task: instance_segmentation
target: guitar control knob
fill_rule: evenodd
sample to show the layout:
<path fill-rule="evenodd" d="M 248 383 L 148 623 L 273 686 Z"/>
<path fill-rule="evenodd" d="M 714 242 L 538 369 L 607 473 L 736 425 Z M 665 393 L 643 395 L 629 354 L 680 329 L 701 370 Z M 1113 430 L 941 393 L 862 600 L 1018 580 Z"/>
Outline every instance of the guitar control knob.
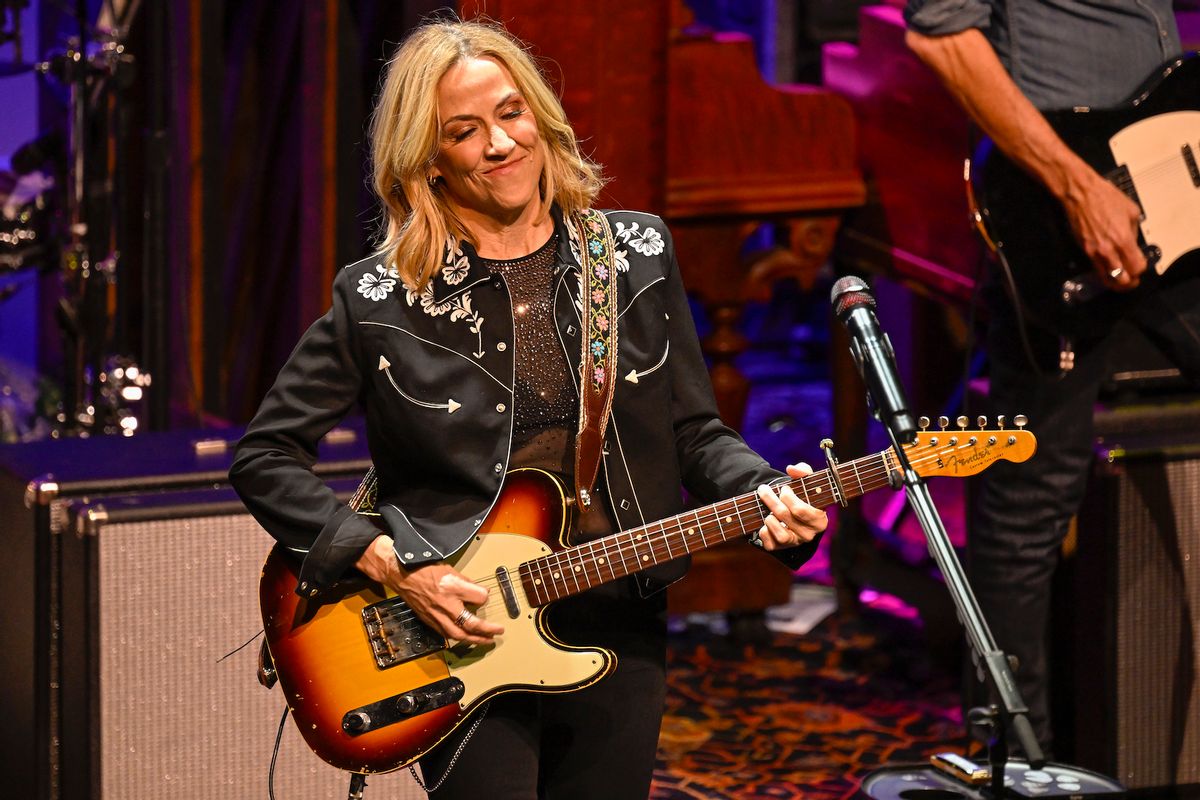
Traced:
<path fill-rule="evenodd" d="M 365 732 L 369 727 L 371 722 L 370 717 L 366 712 L 360 711 L 353 711 L 346 714 L 343 720 L 342 727 L 347 733 L 354 734 Z"/>
<path fill-rule="evenodd" d="M 417 699 L 412 693 L 407 693 L 397 697 L 395 704 L 397 710 L 403 714 L 410 714 L 416 710 L 418 704 Z"/>

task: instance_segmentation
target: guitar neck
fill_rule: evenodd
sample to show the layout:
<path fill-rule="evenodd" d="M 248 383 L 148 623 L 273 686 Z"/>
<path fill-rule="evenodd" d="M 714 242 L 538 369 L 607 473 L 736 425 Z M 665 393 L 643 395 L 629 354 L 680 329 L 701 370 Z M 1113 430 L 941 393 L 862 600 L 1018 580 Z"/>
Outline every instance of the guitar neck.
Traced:
<path fill-rule="evenodd" d="M 527 596 L 533 605 L 540 606 L 641 571 L 662 563 L 739 538 L 744 538 L 760 528 L 767 514 L 755 491 L 643 526 L 628 530 L 523 563 L 518 571 Z M 823 508 L 891 484 L 890 473 L 897 468 L 893 454 L 886 451 L 831 467 L 787 483 L 799 497 L 815 507 Z"/>

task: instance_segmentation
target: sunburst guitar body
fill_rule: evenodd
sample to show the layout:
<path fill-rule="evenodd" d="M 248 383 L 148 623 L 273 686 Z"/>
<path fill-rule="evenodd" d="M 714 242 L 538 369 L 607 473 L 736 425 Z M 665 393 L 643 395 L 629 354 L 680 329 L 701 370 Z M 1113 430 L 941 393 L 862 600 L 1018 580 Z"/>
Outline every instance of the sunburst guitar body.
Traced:
<path fill-rule="evenodd" d="M 484 647 L 448 641 L 416 617 L 400 599 L 366 578 L 348 578 L 310 599 L 296 594 L 300 560 L 278 544 L 268 556 L 259 587 L 268 651 L 295 722 L 308 745 L 324 761 L 343 770 L 361 773 L 387 772 L 412 763 L 445 739 L 491 698 L 509 691 L 566 692 L 596 683 L 616 667 L 615 655 L 602 648 L 576 648 L 557 641 L 542 619 L 552 602 L 695 551 L 749 535 L 760 527 L 766 512 L 752 493 L 580 545 L 566 546 L 571 516 L 561 482 L 538 469 L 509 472 L 499 499 L 471 542 L 448 561 L 460 572 L 489 590 L 488 599 L 474 613 L 504 626 L 504 633 Z M 1023 462 L 1037 447 L 1031 432 L 1019 430 L 922 432 L 905 450 L 917 474 L 963 476 L 979 472 L 998 459 Z M 879 488 L 897 485 L 898 460 L 888 450 L 789 482 L 798 495 L 819 508 Z"/>

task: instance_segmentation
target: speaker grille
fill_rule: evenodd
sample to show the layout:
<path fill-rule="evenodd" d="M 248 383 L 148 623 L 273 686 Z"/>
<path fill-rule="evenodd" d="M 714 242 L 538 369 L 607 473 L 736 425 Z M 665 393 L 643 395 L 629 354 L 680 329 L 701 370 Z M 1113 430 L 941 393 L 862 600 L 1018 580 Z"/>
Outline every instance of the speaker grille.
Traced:
<path fill-rule="evenodd" d="M 97 535 L 98 627 L 98 717 L 93 745 L 98 751 L 100 795 L 105 800 L 156 798 L 160 800 L 227 800 L 232 797 L 265 796 L 271 753 L 284 704 L 281 691 L 262 688 L 255 678 L 261 626 L 256 596 L 262 562 L 273 541 L 247 514 L 113 524 L 101 527 Z M 282 738 L 275 776 L 276 795 L 281 798 L 345 798 L 349 776 L 325 764 L 312 754 L 289 718 Z M 406 800 L 424 799 L 407 770 L 369 778 L 369 795 Z"/>
<path fill-rule="evenodd" d="M 1120 779 L 1131 787 L 1200 783 L 1200 585 L 1200 460 L 1137 459 L 1128 461 L 1124 478 L 1117 481 L 1120 525 L 1116 532 L 1117 613 L 1116 618 L 1117 671 L 1117 736 L 1116 759 Z"/>

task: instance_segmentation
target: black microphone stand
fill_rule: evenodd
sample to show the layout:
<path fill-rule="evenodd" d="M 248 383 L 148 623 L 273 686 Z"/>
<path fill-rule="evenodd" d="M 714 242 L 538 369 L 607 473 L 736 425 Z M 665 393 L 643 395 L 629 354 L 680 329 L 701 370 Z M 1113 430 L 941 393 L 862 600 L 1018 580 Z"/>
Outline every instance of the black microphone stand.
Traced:
<path fill-rule="evenodd" d="M 925 534 L 929 550 L 944 578 L 971 648 L 972 658 L 981 678 L 986 678 L 994 690 L 996 705 L 970 710 L 968 723 L 987 731 L 989 774 L 986 785 L 978 786 L 957 771 L 952 774 L 964 784 L 957 792 L 947 792 L 945 783 L 932 781 L 927 785 L 943 797 L 956 796 L 994 800 L 1010 797 L 1049 796 L 1097 797 L 1125 795 L 1120 783 L 1096 773 L 1061 764 L 1048 765 L 1027 718 L 1028 710 L 1017 689 L 1007 656 L 999 649 L 986 622 L 925 483 L 911 465 L 896 430 L 898 426 L 884 422 L 897 461 L 907 500 Z M 913 771 L 901 769 L 900 782 L 888 781 L 887 769 L 877 771 L 878 781 L 864 780 L 863 791 L 870 797 L 889 800 L 908 797 L 921 785 L 912 783 Z M 978 431 L 966 431 L 967 417 L 957 418 L 961 431 L 945 430 L 948 419 L 939 419 L 949 443 L 956 437 L 988 436 L 982 419 Z M 1020 772 L 1016 775 L 1009 769 L 1008 742 L 1013 735 L 1026 755 L 1030 771 L 1017 762 L 1011 765 Z M 1014 419 L 1018 427 L 1024 427 L 1025 419 L 1021 415 Z M 924 430 L 930 423 L 924 416 L 919 423 Z M 1035 790 L 1028 793 L 1021 790 L 1032 783 Z"/>
<path fill-rule="evenodd" d="M 1028 708 L 1020 696 L 1006 656 L 998 647 L 988 627 L 924 480 L 912 467 L 892 425 L 885 425 L 896 457 L 901 469 L 901 479 L 909 505 L 924 531 L 929 550 L 945 580 L 971 648 L 973 661 L 995 689 L 1000 704 L 991 708 L 991 733 L 988 743 L 992 795 L 997 798 L 1005 796 L 1004 780 L 1007 760 L 1007 733 L 1011 729 L 1033 768 L 1039 769 L 1045 764 L 1045 759 L 1027 718 Z M 947 430 L 947 435 L 952 437 L 955 432 Z"/>

